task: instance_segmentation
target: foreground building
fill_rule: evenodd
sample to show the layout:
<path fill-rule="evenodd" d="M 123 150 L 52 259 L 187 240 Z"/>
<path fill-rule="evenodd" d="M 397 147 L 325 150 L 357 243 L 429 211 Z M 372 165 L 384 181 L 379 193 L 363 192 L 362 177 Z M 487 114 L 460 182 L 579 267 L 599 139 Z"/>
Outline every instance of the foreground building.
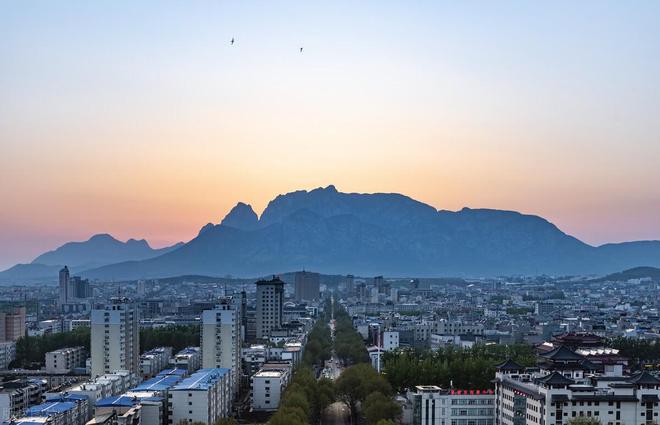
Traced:
<path fill-rule="evenodd" d="M 593 418 L 607 425 L 649 425 L 658 422 L 660 395 L 660 379 L 647 372 L 641 372 L 631 375 L 611 373 L 603 374 L 601 368 L 564 346 L 559 347 L 541 355 L 543 362 L 540 367 L 525 369 L 511 360 L 498 365 L 496 375 L 496 393 L 497 425 L 565 425 L 572 419 L 582 417 Z"/>
<path fill-rule="evenodd" d="M 448 390 L 432 385 L 415 386 L 415 390 L 407 393 L 403 411 L 403 423 L 411 425 L 493 425 L 495 421 L 495 393 L 491 390 Z"/>
<path fill-rule="evenodd" d="M 264 368 L 253 375 L 251 380 L 252 402 L 252 409 L 256 411 L 274 411 L 278 409 L 282 394 L 287 385 L 290 378 L 291 368 L 286 367 L 278 367 Z"/>
<path fill-rule="evenodd" d="M 212 424 L 219 419 L 228 416 L 231 410 L 231 403 L 232 391 L 230 379 L 230 370 L 225 368 L 214 368 L 210 369 L 201 369 L 170 389 L 169 396 L 169 409 L 170 413 L 169 424 L 174 425 L 178 424 L 182 421 L 187 422 L 200 422 L 208 424 Z"/>
<path fill-rule="evenodd" d="M 207 310 L 202 313 L 201 347 L 202 351 L 202 367 L 207 369 L 214 368 L 226 368 L 231 370 L 230 380 L 234 395 L 238 392 L 241 369 L 241 355 L 240 306 L 236 304 L 236 300 L 225 298 L 212 310 Z"/>

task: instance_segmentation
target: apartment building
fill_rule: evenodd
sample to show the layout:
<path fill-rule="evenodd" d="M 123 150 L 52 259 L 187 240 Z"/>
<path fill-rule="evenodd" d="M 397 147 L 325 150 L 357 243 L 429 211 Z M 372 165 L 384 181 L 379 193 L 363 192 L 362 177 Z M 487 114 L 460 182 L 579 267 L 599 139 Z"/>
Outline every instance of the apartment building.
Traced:
<path fill-rule="evenodd" d="M 403 423 L 409 425 L 495 425 L 495 394 L 493 390 L 450 390 L 431 385 L 422 385 L 407 393 L 403 414 Z"/>
<path fill-rule="evenodd" d="M 70 373 L 74 368 L 80 367 L 84 367 L 87 356 L 87 353 L 84 347 L 80 346 L 74 347 L 64 348 L 46 353 L 45 358 L 45 373 L 62 374 Z"/>
<path fill-rule="evenodd" d="M 230 379 L 231 369 L 223 368 L 200 369 L 200 370 L 170 389 L 168 396 L 168 400 L 170 415 L 168 420 L 170 425 L 176 425 L 182 421 L 191 422 L 200 422 L 210 424 L 223 417 L 227 417 L 231 410 L 232 389 Z"/>

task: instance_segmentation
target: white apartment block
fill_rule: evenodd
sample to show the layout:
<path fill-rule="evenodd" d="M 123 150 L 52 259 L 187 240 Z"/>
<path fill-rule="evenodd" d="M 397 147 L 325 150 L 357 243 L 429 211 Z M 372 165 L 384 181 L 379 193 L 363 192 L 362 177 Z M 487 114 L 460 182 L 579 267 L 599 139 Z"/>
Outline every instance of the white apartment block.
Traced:
<path fill-rule="evenodd" d="M 37 379 L 21 379 L 13 381 L 4 382 L 0 388 L 0 420 L 6 421 L 13 417 L 18 417 L 22 416 L 27 408 L 40 402 L 43 395 L 46 389 L 46 381 Z"/>
<path fill-rule="evenodd" d="M 169 425 L 177 425 L 180 421 L 191 422 L 200 422 L 208 424 L 212 424 L 219 419 L 228 416 L 231 410 L 231 402 L 232 392 L 230 380 L 230 370 L 225 368 L 215 368 L 211 369 L 201 369 L 170 389 L 168 399 L 170 411 Z"/>
<path fill-rule="evenodd" d="M 277 369 L 266 368 L 259 371 L 251 377 L 251 382 L 252 400 L 251 404 L 253 410 L 260 411 L 276 411 L 279 405 L 281 396 L 288 383 L 290 376 L 290 369 L 285 368 Z"/>
<path fill-rule="evenodd" d="M 86 358 L 86 351 L 83 347 L 79 346 L 77 347 L 64 348 L 46 353 L 45 358 L 45 373 L 62 374 L 70 373 L 74 368 L 84 366 Z"/>
<path fill-rule="evenodd" d="M 382 346 L 384 351 L 391 351 L 399 348 L 399 331 L 384 331 L 382 337 Z"/>
<path fill-rule="evenodd" d="M 404 407 L 403 418 L 403 423 L 407 425 L 493 425 L 495 421 L 495 393 L 491 390 L 447 390 L 433 385 L 415 386 L 415 390 L 407 393 L 407 402 Z"/>
<path fill-rule="evenodd" d="M 132 374 L 127 371 L 116 371 L 113 373 L 102 375 L 89 382 L 83 383 L 72 387 L 67 390 L 67 394 L 72 394 L 86 396 L 89 398 L 91 404 L 93 405 L 98 401 L 116 395 L 123 393 L 137 384 L 137 378 Z"/>
<path fill-rule="evenodd" d="M 234 395 L 238 393 L 241 370 L 241 345 L 240 318 L 239 310 L 231 299 L 224 299 L 212 310 L 202 311 L 201 349 L 202 353 L 202 368 L 226 368 L 231 370 L 230 380 Z"/>
<path fill-rule="evenodd" d="M 432 333 L 440 335 L 465 335 L 469 334 L 476 335 L 483 335 L 484 330 L 484 326 L 481 324 L 470 323 L 461 321 L 456 321 L 441 319 L 435 321 Z"/>
<path fill-rule="evenodd" d="M 93 378 L 115 370 L 126 370 L 136 375 L 140 374 L 139 345 L 139 312 L 135 304 L 124 298 L 113 298 L 110 304 L 91 310 L 91 374 Z"/>
<path fill-rule="evenodd" d="M 8 369 L 9 365 L 16 357 L 16 343 L 13 341 L 9 341 L 5 342 L 0 342 L 0 370 Z"/>
<path fill-rule="evenodd" d="M 174 356 L 170 361 L 170 366 L 174 368 L 181 369 L 185 369 L 189 374 L 197 370 L 201 367 L 201 347 L 187 347 L 178 352 Z"/>
<path fill-rule="evenodd" d="M 140 357 L 140 365 L 141 375 L 143 379 L 148 379 L 158 374 L 162 370 L 168 367 L 172 354 L 172 347 L 158 347 L 143 353 Z"/>

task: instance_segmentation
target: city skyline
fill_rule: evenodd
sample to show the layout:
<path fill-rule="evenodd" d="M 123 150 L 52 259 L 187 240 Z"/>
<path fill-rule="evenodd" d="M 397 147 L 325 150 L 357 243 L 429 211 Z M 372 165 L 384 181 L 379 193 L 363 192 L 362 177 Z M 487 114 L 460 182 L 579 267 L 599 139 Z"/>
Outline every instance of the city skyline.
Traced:
<path fill-rule="evenodd" d="M 3 207 L 0 211 L 0 269 L 32 258 L 67 241 L 83 240 L 96 233 L 109 233 L 120 239 L 145 238 L 155 247 L 192 239 L 206 222 L 217 223 L 239 200 L 251 204 L 259 214 L 276 194 L 334 184 L 344 192 L 398 192 L 441 209 L 498 208 L 543 216 L 564 231 L 590 244 L 660 238 L 659 143 L 660 6 L 652 1 L 626 5 L 613 2 L 557 3 L 550 5 L 473 3 L 469 5 L 380 3 L 316 5 L 301 4 L 205 3 L 159 7 L 157 3 L 81 4 L 4 4 L 0 76 L 3 100 L 0 106 L 0 176 Z"/>

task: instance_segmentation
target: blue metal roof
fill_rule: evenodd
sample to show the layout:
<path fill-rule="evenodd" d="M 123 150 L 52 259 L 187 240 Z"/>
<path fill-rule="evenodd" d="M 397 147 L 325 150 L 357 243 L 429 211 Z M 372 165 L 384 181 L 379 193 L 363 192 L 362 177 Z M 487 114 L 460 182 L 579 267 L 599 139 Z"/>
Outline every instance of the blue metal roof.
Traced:
<path fill-rule="evenodd" d="M 165 369 L 158 373 L 157 376 L 177 375 L 178 376 L 186 375 L 189 372 L 185 369 L 179 368 L 174 368 L 170 369 Z"/>
<path fill-rule="evenodd" d="M 123 395 L 115 396 L 103 399 L 96 402 L 96 407 L 111 407 L 115 406 L 126 407 L 131 407 L 137 404 L 140 401 L 135 397 L 131 397 Z"/>
<path fill-rule="evenodd" d="M 77 403 L 66 401 L 64 402 L 48 402 L 35 406 L 31 407 L 26 410 L 26 416 L 47 416 L 62 413 L 75 408 Z"/>
<path fill-rule="evenodd" d="M 179 383 L 183 379 L 177 375 L 166 375 L 160 376 L 160 375 L 153 378 L 143 382 L 136 387 L 129 391 L 164 391 L 169 389 L 173 386 Z"/>
<path fill-rule="evenodd" d="M 221 378 L 230 373 L 230 369 L 224 368 L 208 368 L 204 369 L 201 369 L 170 389 L 173 391 L 182 390 L 206 390 L 214 384 Z"/>
<path fill-rule="evenodd" d="M 44 422 L 37 422 L 29 420 L 29 418 L 23 418 L 17 420 L 13 422 L 2 422 L 2 425 L 44 425 Z"/>
<path fill-rule="evenodd" d="M 52 394 L 48 396 L 47 395 L 46 401 L 52 402 L 53 401 L 79 401 L 88 400 L 89 398 L 88 396 L 79 394 L 72 394 L 66 393 L 64 394 Z"/>

